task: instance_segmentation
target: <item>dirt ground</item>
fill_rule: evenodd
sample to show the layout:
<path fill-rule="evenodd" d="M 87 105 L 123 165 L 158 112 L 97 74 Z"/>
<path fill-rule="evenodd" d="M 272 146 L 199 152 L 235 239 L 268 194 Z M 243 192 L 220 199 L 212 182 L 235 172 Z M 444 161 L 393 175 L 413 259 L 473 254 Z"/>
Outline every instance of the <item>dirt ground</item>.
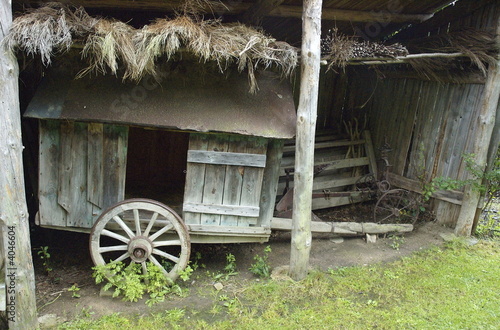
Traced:
<path fill-rule="evenodd" d="M 205 264 L 207 268 L 196 270 L 189 283 L 182 283 L 183 287 L 189 287 L 189 296 L 185 298 L 175 297 L 149 308 L 143 300 L 136 303 L 122 301 L 120 298 L 113 298 L 100 292 L 101 286 L 94 283 L 91 269 L 93 265 L 89 254 L 87 234 L 83 234 L 36 228 L 32 245 L 35 266 L 38 315 L 44 318 L 49 315 L 58 323 L 73 319 L 78 316 L 89 312 L 96 316 L 117 312 L 141 315 L 174 308 L 208 310 L 213 306 L 215 289 L 213 277 L 206 275 L 207 271 L 213 273 L 221 272 L 226 263 L 225 258 L 227 253 L 232 253 L 235 257 L 239 273 L 226 282 L 222 282 L 225 287 L 221 290 L 231 293 L 248 281 L 258 281 L 248 270 L 256 254 L 262 255 L 265 247 L 270 244 L 272 251 L 269 256 L 269 264 L 273 267 L 285 266 L 289 264 L 290 250 L 290 232 L 274 232 L 268 243 L 260 244 L 192 245 L 192 255 L 198 251 L 201 255 L 200 264 Z M 355 265 L 365 265 L 383 262 L 389 262 L 410 254 L 415 251 L 444 243 L 441 234 L 451 234 L 453 230 L 438 225 L 432 222 L 428 222 L 422 225 L 417 225 L 414 231 L 404 235 L 404 242 L 400 242 L 397 250 L 393 244 L 395 239 L 387 237 L 379 237 L 375 243 L 367 243 L 363 237 L 341 238 L 328 234 L 314 234 L 310 257 L 310 267 L 326 271 L 331 268 Z M 50 257 L 49 261 L 52 269 L 48 276 L 38 255 L 41 246 L 49 246 Z M 80 298 L 74 298 L 68 288 L 78 285 Z M 329 216 L 341 218 L 343 214 L 339 213 Z"/>

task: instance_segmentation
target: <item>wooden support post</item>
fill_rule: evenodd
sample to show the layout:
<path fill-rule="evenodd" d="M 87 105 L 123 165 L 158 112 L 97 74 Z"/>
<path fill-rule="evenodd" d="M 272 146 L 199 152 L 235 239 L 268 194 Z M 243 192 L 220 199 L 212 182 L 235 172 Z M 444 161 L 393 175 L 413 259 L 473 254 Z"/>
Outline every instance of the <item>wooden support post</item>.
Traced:
<path fill-rule="evenodd" d="M 13 54 L 7 50 L 1 42 L 8 32 L 12 22 L 11 0 L 1 0 L 0 6 L 0 129 L 0 212 L 1 234 L 3 238 L 3 254 L 0 258 L 5 258 L 5 280 L 7 292 L 6 313 L 10 329 L 36 329 L 37 325 L 34 274 L 31 252 L 28 217 L 25 194 L 23 171 L 21 129 L 18 86 L 18 75 L 19 71 L 17 61 Z"/>
<path fill-rule="evenodd" d="M 312 237 L 310 228 L 311 216 L 315 134 L 318 98 L 320 63 L 320 51 L 321 17 L 322 0 L 303 0 L 303 12 L 301 62 L 301 77 L 299 103 L 297 114 L 296 156 L 295 160 L 293 220 L 291 244 L 290 273 L 291 278 L 295 280 L 302 280 L 307 274 Z"/>
<path fill-rule="evenodd" d="M 493 129 L 495 125 L 495 120 L 500 94 L 500 59 L 495 65 L 490 65 L 482 102 L 478 118 L 476 124 L 478 128 L 476 136 L 472 137 L 474 141 L 472 152 L 475 156 L 475 160 L 478 166 L 481 170 L 485 170 L 488 154 L 488 150 L 491 144 Z M 463 200 L 459 215 L 455 229 L 455 234 L 461 236 L 467 236 L 471 235 L 474 220 L 480 199 L 480 192 L 473 188 L 471 184 L 465 187 Z M 500 18 L 497 18 L 497 43 L 500 43 Z M 478 179 L 476 183 L 481 184 L 481 179 Z"/>

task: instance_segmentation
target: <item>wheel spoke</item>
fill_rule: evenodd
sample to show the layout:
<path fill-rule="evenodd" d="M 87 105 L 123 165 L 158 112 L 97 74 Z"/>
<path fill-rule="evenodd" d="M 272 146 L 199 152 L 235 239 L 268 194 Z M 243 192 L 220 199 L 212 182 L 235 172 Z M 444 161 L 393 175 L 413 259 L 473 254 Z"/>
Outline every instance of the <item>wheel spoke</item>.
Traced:
<path fill-rule="evenodd" d="M 381 223 L 390 218 L 394 215 L 393 214 L 389 214 L 389 215 L 379 220 L 379 223 Z"/>
<path fill-rule="evenodd" d="M 115 251 L 126 251 L 128 247 L 127 245 L 116 245 L 118 246 L 100 247 L 99 247 L 98 251 L 99 253 L 103 253 Z"/>
<path fill-rule="evenodd" d="M 101 234 L 102 235 L 117 239 L 117 240 L 121 241 L 125 243 L 128 243 L 130 240 L 126 237 L 122 235 L 115 233 L 106 229 L 102 229 Z"/>
<path fill-rule="evenodd" d="M 168 225 L 167 225 L 151 236 L 148 238 L 152 241 L 153 241 L 160 236 L 169 230 L 173 228 L 173 226 L 174 225 L 170 224 Z"/>
<path fill-rule="evenodd" d="M 147 274 L 147 268 L 146 261 L 145 261 L 141 262 L 141 263 L 143 274 L 145 277 Z"/>
<path fill-rule="evenodd" d="M 114 260 L 115 262 L 119 262 L 125 260 L 128 256 L 129 258 L 129 255 L 128 250 L 127 252 L 121 255 L 121 256 Z"/>
<path fill-rule="evenodd" d="M 148 236 L 150 231 L 154 224 L 158 216 L 158 212 L 155 212 L 151 218 L 147 227 L 144 233 L 144 236 Z"/>
<path fill-rule="evenodd" d="M 141 235 L 140 221 L 139 214 L 139 210 L 137 209 L 133 209 L 134 219 L 135 223 L 136 235 L 139 236 Z"/>
<path fill-rule="evenodd" d="M 162 270 L 164 274 L 168 274 L 168 273 L 165 269 L 158 261 L 153 255 L 150 255 L 148 258 L 150 261 Z"/>
<path fill-rule="evenodd" d="M 131 230 L 123 221 L 118 215 L 117 215 L 113 217 L 113 218 L 118 224 L 127 234 L 130 238 L 133 238 L 135 235 Z"/>
<path fill-rule="evenodd" d="M 179 258 L 167 253 L 162 251 L 158 249 L 153 249 L 152 253 L 163 257 L 168 259 L 176 263 L 180 262 L 179 261 Z"/>
<path fill-rule="evenodd" d="M 179 240 L 169 240 L 167 241 L 161 241 L 153 242 L 153 247 L 166 246 L 179 246 L 181 245 L 181 241 Z"/>

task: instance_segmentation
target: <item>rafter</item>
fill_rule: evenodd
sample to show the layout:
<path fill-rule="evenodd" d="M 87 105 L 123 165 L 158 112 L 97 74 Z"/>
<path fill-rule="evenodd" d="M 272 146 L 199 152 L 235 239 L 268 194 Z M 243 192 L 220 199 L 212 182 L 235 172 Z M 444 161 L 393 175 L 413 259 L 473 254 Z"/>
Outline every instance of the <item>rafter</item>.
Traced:
<path fill-rule="evenodd" d="M 248 8 L 241 16 L 240 21 L 247 24 L 254 25 L 261 25 L 262 19 L 266 16 L 272 11 L 282 4 L 284 0 L 258 0 Z"/>
<path fill-rule="evenodd" d="M 256 3 L 238 2 L 215 3 L 208 11 L 212 11 L 217 14 L 243 15 L 243 17 L 249 17 L 253 16 L 258 17 L 270 16 L 277 17 L 288 17 L 301 18 L 302 12 L 302 6 L 280 5 L 284 0 L 256 0 Z M 434 14 L 413 14 L 391 13 L 383 11 L 366 11 L 346 10 L 330 8 L 322 8 L 322 20 L 329 20 L 357 22 L 410 23 L 421 22 L 431 18 Z M 72 0 L 71 4 L 88 8 L 92 8 L 142 10 L 162 12 L 171 12 L 180 6 L 183 1 L 167 1 L 161 0 L 139 1 L 107 0 Z M 24 4 L 39 5 L 42 3 L 47 3 L 54 0 L 18 0 L 17 3 Z"/>
<path fill-rule="evenodd" d="M 328 8 L 323 8 L 322 13 L 322 19 L 325 20 L 348 21 L 353 22 L 376 22 L 399 23 L 404 23 L 421 22 L 430 19 L 434 14 L 393 14 L 386 12 L 364 11 L 345 10 Z M 278 7 L 269 13 L 269 16 L 290 17 L 301 17 L 302 8 L 298 6 L 285 6 L 283 5 Z"/>

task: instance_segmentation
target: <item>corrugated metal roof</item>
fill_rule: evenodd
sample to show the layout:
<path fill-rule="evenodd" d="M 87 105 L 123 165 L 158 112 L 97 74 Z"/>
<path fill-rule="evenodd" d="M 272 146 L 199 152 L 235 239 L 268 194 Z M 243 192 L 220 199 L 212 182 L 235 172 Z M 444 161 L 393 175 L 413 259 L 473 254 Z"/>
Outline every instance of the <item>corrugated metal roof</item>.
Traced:
<path fill-rule="evenodd" d="M 125 83 L 113 76 L 104 76 L 74 80 L 69 77 L 58 75 L 47 77 L 40 87 L 25 113 L 26 117 L 45 119 L 54 119 L 109 123 L 189 131 L 239 133 L 238 134 L 287 139 L 295 136 L 296 114 L 290 84 L 286 81 L 281 81 L 272 73 L 264 72 L 256 75 L 260 90 L 254 95 L 248 93 L 249 87 L 246 74 L 233 74 L 225 78 L 221 74 L 209 76 L 193 75 L 170 75 L 158 83 L 152 78 L 142 80 L 139 84 Z"/>

